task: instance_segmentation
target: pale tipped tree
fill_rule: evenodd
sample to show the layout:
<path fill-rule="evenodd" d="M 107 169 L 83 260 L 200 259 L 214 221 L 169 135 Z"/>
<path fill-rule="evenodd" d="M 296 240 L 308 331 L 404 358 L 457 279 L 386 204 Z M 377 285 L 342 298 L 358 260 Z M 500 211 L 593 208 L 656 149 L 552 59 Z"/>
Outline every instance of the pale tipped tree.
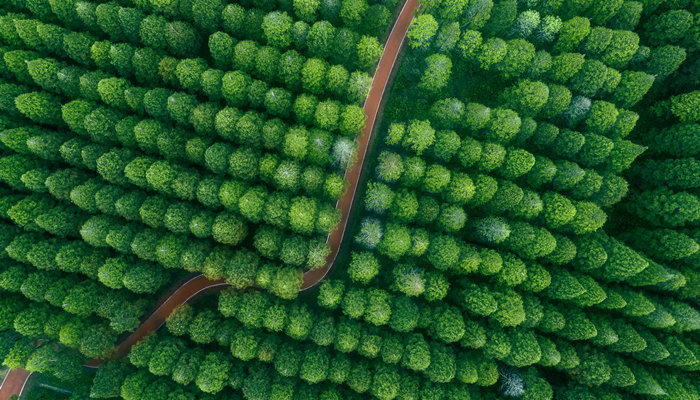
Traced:
<path fill-rule="evenodd" d="M 426 281 L 422 269 L 414 264 L 400 264 L 393 269 L 393 274 L 396 286 L 398 290 L 407 296 L 415 297 L 423 293 L 425 290 Z"/>
<path fill-rule="evenodd" d="M 356 146 L 353 140 L 348 138 L 342 137 L 337 139 L 332 148 L 331 158 L 334 164 L 338 166 L 341 170 L 345 170 L 352 163 L 356 156 Z"/>
<path fill-rule="evenodd" d="M 473 238 L 479 242 L 487 244 L 496 244 L 502 242 L 509 237 L 511 231 L 509 225 L 504 218 L 490 216 L 488 217 L 480 218 L 476 219 L 471 223 L 470 228 Z"/>
<path fill-rule="evenodd" d="M 450 58 L 443 54 L 434 54 L 426 57 L 426 68 L 418 84 L 418 88 L 426 92 L 426 93 L 434 95 L 438 93 L 448 85 L 451 76 L 452 66 L 452 62 Z"/>
<path fill-rule="evenodd" d="M 504 366 L 498 369 L 498 371 L 501 384 L 499 390 L 502 395 L 508 397 L 519 397 L 525 393 L 525 387 L 521 373 L 516 368 Z"/>
<path fill-rule="evenodd" d="M 564 111 L 563 116 L 564 120 L 571 126 L 575 125 L 586 117 L 589 112 L 591 108 L 591 101 L 588 97 L 580 96 L 575 96 L 571 101 L 568 108 Z"/>
<path fill-rule="evenodd" d="M 523 12 L 518 15 L 511 28 L 510 36 L 521 38 L 528 38 L 535 30 L 540 24 L 540 14 L 536 11 L 532 10 L 528 10 Z"/>
<path fill-rule="evenodd" d="M 383 224 L 376 218 L 367 217 L 362 220 L 360 226 L 360 230 L 356 236 L 355 241 L 365 248 L 374 249 L 381 241 L 383 233 Z"/>
<path fill-rule="evenodd" d="M 404 169 L 402 157 L 398 154 L 392 152 L 384 151 L 378 156 L 378 163 L 376 169 L 376 174 L 379 179 L 386 182 L 396 182 L 401 176 Z"/>
<path fill-rule="evenodd" d="M 540 23 L 534 33 L 534 39 L 539 42 L 548 43 L 552 42 L 556 37 L 558 33 L 562 26 L 562 21 L 558 16 L 548 15 L 541 19 Z"/>

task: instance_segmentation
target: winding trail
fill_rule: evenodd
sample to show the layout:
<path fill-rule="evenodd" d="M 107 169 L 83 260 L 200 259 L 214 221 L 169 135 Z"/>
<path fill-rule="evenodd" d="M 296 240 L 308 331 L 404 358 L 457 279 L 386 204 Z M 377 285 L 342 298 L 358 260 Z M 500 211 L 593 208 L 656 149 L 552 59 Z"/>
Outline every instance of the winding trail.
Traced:
<path fill-rule="evenodd" d="M 373 78 L 371 88 L 363 106 L 367 120 L 358 141 L 357 161 L 346 170 L 345 177 L 349 183 L 348 188 L 336 204 L 336 208 L 340 210 L 341 218 L 336 228 L 327 238 L 331 251 L 324 265 L 320 268 L 307 271 L 303 274 L 301 292 L 315 287 L 324 279 L 333 268 L 348 227 L 350 214 L 355 204 L 361 173 L 365 165 L 367 152 L 383 98 L 397 59 L 408 29 L 416 11 L 420 5 L 418 0 L 406 0 L 391 30 Z M 161 327 L 174 309 L 204 294 L 222 290 L 229 286 L 224 280 L 210 280 L 201 275 L 195 275 L 178 282 L 169 292 L 163 295 L 151 312 L 141 325 L 118 345 L 110 358 L 119 358 L 127 355 L 134 344 L 150 333 Z M 21 368 L 9 372 L 0 389 L 0 400 L 6 400 L 14 394 L 20 394 L 30 374 Z M 104 360 L 92 360 L 85 365 L 88 367 L 98 367 Z"/>

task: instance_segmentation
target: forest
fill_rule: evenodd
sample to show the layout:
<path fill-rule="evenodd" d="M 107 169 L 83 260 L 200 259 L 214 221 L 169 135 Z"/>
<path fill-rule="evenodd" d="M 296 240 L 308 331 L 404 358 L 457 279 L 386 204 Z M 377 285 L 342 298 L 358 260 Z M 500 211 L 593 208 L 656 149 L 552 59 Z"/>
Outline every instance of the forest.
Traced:
<path fill-rule="evenodd" d="M 694 0 L 171 0 L 5 0 L 0 2 L 0 357 L 0 400 L 107 399 L 142 400 L 476 400 L 507 399 L 536 400 L 700 400 L 700 81 L 700 3 Z"/>

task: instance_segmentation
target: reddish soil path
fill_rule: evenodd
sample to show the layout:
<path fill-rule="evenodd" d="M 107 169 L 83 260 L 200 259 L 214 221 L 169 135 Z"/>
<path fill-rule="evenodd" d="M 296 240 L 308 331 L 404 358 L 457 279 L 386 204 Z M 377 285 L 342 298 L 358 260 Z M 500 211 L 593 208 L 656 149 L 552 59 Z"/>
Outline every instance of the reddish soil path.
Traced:
<path fill-rule="evenodd" d="M 345 176 L 350 185 L 336 205 L 341 214 L 340 222 L 334 231 L 326 238 L 331 250 L 324 267 L 304 272 L 301 290 L 303 291 L 313 288 L 323 280 L 334 266 L 349 223 L 349 216 L 355 204 L 355 196 L 358 189 L 361 173 L 365 164 L 367 151 L 384 94 L 409 26 L 419 5 L 418 0 L 406 0 L 404 5 L 391 31 L 374 75 L 371 88 L 364 105 L 364 110 L 367 120 L 358 141 L 357 161 L 346 170 Z M 212 281 L 200 274 L 181 281 L 162 297 L 141 325 L 117 346 L 111 358 L 125 357 L 130 351 L 132 346 L 148 334 L 158 329 L 177 306 L 184 304 L 203 294 L 224 289 L 229 285 L 223 280 Z M 26 381 L 29 373 L 23 370 L 12 370 L 0 389 L 0 400 L 6 400 L 13 394 L 18 394 Z M 98 367 L 103 360 L 92 360 L 85 366 Z"/>
<path fill-rule="evenodd" d="M 305 272 L 301 290 L 307 290 L 319 284 L 333 267 L 348 226 L 348 218 L 355 203 L 355 196 L 359 187 L 360 176 L 366 161 L 366 154 L 375 125 L 377 116 L 387 85 L 406 35 L 409 26 L 419 5 L 418 0 L 406 0 L 402 9 L 389 35 L 373 78 L 371 88 L 364 104 L 364 110 L 367 120 L 358 141 L 357 161 L 346 170 L 345 177 L 349 183 L 349 187 L 335 206 L 341 213 L 341 220 L 337 227 L 328 237 L 327 241 L 330 245 L 331 251 L 326 263 L 323 267 Z"/>
<path fill-rule="evenodd" d="M 24 369 L 19 368 L 10 370 L 5 377 L 0 388 L 0 399 L 6 400 L 7 399 L 14 395 L 21 395 L 25 385 L 31 374 L 30 372 Z"/>

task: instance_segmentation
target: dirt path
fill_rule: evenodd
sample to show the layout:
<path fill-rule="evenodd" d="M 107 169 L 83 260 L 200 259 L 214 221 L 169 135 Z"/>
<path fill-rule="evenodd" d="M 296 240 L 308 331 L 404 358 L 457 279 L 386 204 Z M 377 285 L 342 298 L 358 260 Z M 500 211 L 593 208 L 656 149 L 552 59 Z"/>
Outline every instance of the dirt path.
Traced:
<path fill-rule="evenodd" d="M 404 5 L 389 35 L 373 78 L 371 88 L 364 105 L 364 111 L 367 119 L 361 135 L 358 139 L 357 161 L 346 170 L 345 177 L 350 184 L 348 189 L 335 206 L 341 211 L 341 220 L 337 227 L 328 237 L 327 241 L 332 249 L 325 265 L 321 268 L 305 272 L 301 290 L 307 290 L 319 284 L 333 267 L 349 223 L 348 218 L 354 205 L 360 177 L 366 161 L 366 154 L 386 87 L 405 37 L 408 28 L 419 5 L 418 0 L 406 0 Z"/>
<path fill-rule="evenodd" d="M 309 290 L 319 284 L 333 268 L 349 223 L 349 216 L 354 205 L 360 177 L 366 161 L 366 155 L 385 90 L 409 26 L 419 5 L 418 0 L 406 0 L 404 5 L 391 31 L 374 75 L 371 88 L 364 105 L 364 110 L 367 120 L 358 141 L 357 161 L 346 170 L 345 177 L 349 183 L 349 187 L 336 205 L 341 214 L 340 222 L 334 231 L 326 238 L 331 250 L 324 267 L 304 272 L 301 291 Z M 117 346 L 112 358 L 119 358 L 128 354 L 132 346 L 148 334 L 158 329 L 175 308 L 203 294 L 224 289 L 229 285 L 223 280 L 212 281 L 198 274 L 180 282 L 170 291 L 164 295 L 141 325 Z M 27 370 L 12 370 L 0 389 L 0 400 L 4 400 L 19 392 L 13 390 L 21 390 L 28 376 Z M 103 360 L 92 360 L 85 366 L 98 367 Z"/>
<path fill-rule="evenodd" d="M 5 377 L 0 388 L 0 399 L 6 400 L 7 399 L 14 395 L 20 395 L 25 385 L 31 374 L 30 372 L 24 369 L 18 368 L 20 369 L 14 369 L 9 371 Z"/>

